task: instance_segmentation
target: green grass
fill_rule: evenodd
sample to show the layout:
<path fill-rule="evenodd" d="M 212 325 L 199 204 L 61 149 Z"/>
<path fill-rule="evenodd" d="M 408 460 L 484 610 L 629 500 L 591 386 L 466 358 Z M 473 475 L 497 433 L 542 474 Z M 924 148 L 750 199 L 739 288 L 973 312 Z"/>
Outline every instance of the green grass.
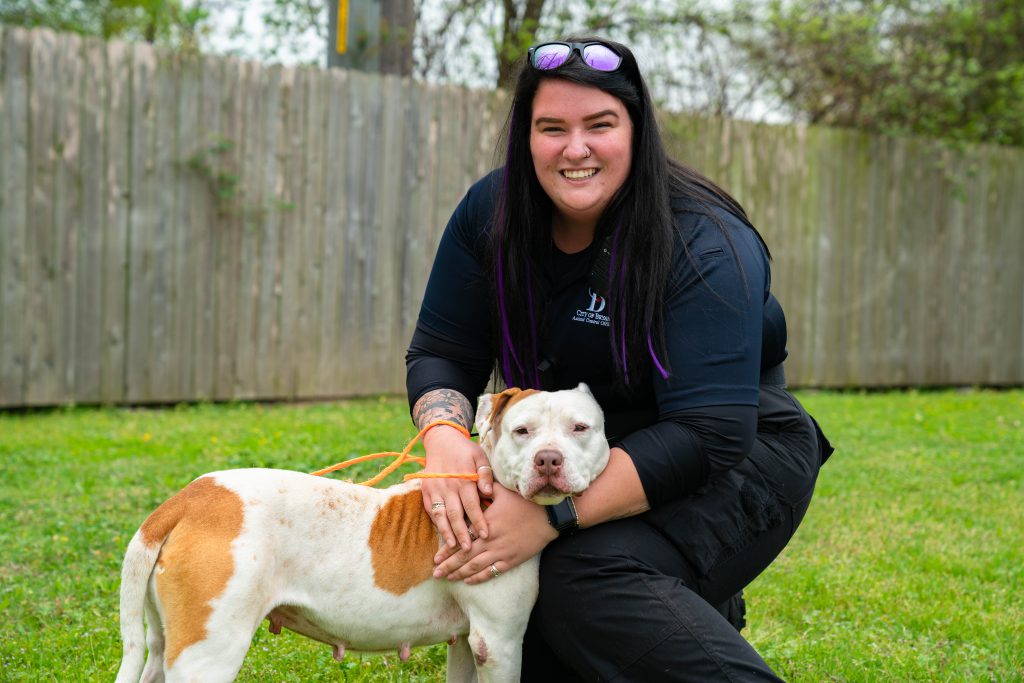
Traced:
<path fill-rule="evenodd" d="M 744 632 L 772 666 L 789 681 L 1023 681 L 1024 670 L 1024 391 L 971 391 L 874 394 L 801 393 L 839 450 L 823 470 L 808 517 L 787 550 L 747 591 L 749 628 Z M 111 681 L 120 659 L 117 607 L 120 561 L 128 540 L 151 509 L 200 473 L 229 467 L 268 466 L 308 471 L 362 453 L 400 449 L 413 432 L 403 400 L 381 399 L 317 405 L 199 405 L 160 410 L 82 409 L 0 415 L 0 615 L 0 680 Z M 287 632 L 277 637 L 260 628 L 239 679 L 246 681 L 443 681 L 444 646 L 420 649 L 404 664 L 395 656 L 352 656 L 338 665 L 327 647 Z M 351 474 L 357 478 L 377 471 L 372 463 Z"/>

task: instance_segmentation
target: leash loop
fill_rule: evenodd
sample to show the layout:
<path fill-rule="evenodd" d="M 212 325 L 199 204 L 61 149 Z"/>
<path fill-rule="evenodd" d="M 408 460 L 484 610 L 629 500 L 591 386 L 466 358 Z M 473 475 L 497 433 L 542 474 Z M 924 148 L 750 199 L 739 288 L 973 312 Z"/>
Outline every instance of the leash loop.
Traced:
<path fill-rule="evenodd" d="M 455 422 L 447 420 L 437 420 L 424 427 L 407 445 L 401 453 L 393 452 L 384 452 L 361 456 L 345 461 L 311 473 L 315 476 L 321 476 L 356 464 L 374 459 L 392 457 L 396 459 L 375 476 L 368 480 L 358 483 L 365 486 L 374 486 L 407 462 L 417 463 L 421 466 L 425 466 L 427 460 L 423 457 L 409 455 L 412 449 L 431 428 L 442 425 L 453 427 L 469 438 L 471 438 L 469 431 L 461 425 Z M 454 478 L 475 481 L 479 479 L 479 473 L 428 473 L 420 472 L 405 475 L 403 481 L 414 479 L 437 478 Z"/>

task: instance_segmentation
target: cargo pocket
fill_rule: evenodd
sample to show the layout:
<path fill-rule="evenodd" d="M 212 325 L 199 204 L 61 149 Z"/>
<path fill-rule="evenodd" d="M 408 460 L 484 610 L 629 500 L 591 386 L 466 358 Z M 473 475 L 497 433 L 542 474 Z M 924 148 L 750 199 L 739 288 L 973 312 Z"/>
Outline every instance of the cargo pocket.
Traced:
<path fill-rule="evenodd" d="M 748 460 L 687 497 L 645 513 L 645 521 L 659 528 L 686 559 L 699 577 L 705 576 L 718 564 L 740 551 L 760 534 L 785 520 L 786 507 L 768 486 L 758 469 Z"/>

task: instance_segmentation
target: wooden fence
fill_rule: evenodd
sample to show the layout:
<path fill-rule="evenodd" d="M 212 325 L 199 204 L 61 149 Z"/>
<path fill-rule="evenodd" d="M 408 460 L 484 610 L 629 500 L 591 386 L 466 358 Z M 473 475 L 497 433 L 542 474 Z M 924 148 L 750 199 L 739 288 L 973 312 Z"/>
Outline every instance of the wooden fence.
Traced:
<path fill-rule="evenodd" d="M 507 106 L 499 95 L 335 70 L 291 69 L 217 57 L 185 58 L 138 45 L 7 28 L 0 39 L 0 406 L 238 399 L 297 399 L 403 391 L 405 352 L 436 243 L 452 209 L 468 185 L 494 165 L 493 146 Z M 1024 150 L 978 147 L 955 151 L 939 143 L 795 126 L 772 126 L 671 116 L 664 123 L 674 154 L 727 186 L 744 203 L 775 253 L 774 283 L 790 322 L 790 382 L 806 386 L 1024 384 Z"/>

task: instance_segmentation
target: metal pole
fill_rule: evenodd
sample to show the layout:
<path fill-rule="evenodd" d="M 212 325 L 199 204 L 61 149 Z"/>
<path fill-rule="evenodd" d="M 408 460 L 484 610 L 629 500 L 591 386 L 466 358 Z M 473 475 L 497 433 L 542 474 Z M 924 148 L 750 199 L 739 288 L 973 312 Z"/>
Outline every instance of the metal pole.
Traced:
<path fill-rule="evenodd" d="M 329 0 L 329 23 L 327 53 L 327 67 L 336 67 L 376 72 L 380 70 L 380 34 L 381 4 L 380 0 Z"/>

